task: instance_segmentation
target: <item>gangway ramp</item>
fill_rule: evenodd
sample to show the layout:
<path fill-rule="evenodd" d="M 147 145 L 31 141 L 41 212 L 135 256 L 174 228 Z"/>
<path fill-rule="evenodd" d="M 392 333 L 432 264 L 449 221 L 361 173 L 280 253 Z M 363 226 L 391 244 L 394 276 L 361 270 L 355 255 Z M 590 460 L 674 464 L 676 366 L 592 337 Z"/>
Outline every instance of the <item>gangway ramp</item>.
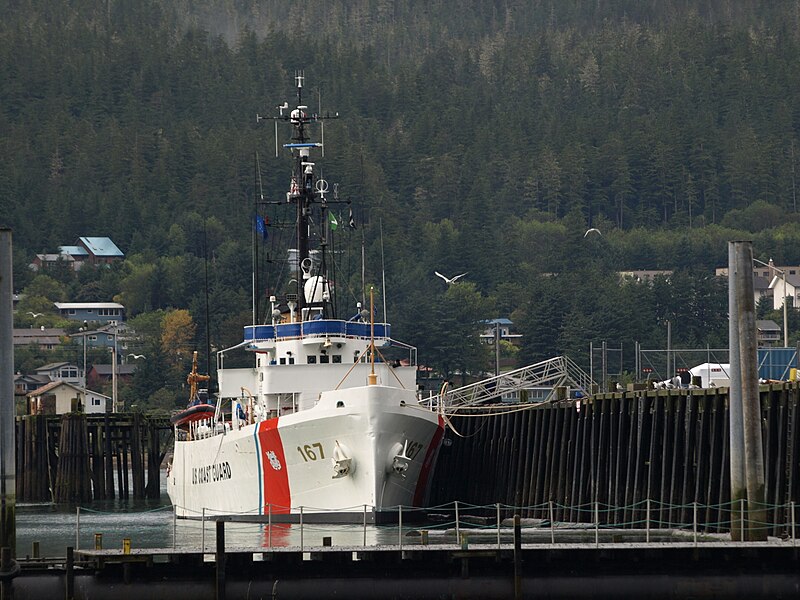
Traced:
<path fill-rule="evenodd" d="M 449 413 L 455 412 L 460 408 L 465 408 L 498 401 L 504 395 L 532 388 L 551 388 L 550 394 L 542 401 L 547 402 L 554 400 L 557 388 L 564 387 L 580 391 L 584 396 L 588 396 L 594 382 L 579 366 L 566 356 L 560 356 L 511 371 L 461 387 L 452 389 L 445 389 L 438 395 L 424 400 L 433 406 L 439 406 Z"/>

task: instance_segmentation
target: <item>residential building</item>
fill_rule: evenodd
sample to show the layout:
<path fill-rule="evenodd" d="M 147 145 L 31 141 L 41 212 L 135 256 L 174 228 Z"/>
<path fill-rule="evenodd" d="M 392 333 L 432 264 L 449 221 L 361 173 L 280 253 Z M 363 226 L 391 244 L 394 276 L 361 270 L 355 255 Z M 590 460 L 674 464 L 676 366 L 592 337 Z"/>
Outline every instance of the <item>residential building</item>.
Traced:
<path fill-rule="evenodd" d="M 31 345 L 36 345 L 47 350 L 51 350 L 61 344 L 62 340 L 66 334 L 65 330 L 60 328 L 14 328 L 12 334 L 14 349 Z"/>
<path fill-rule="evenodd" d="M 72 246 L 61 246 L 60 251 L 65 254 L 72 256 L 79 262 L 85 262 L 92 265 L 109 264 L 118 259 L 124 258 L 124 254 L 114 243 L 109 237 L 80 237 L 76 245 Z"/>
<path fill-rule="evenodd" d="M 88 385 L 95 387 L 100 387 L 104 385 L 111 384 L 113 380 L 112 364 L 94 364 L 87 374 Z M 118 381 L 130 381 L 137 368 L 136 364 L 117 364 L 117 374 Z"/>
<path fill-rule="evenodd" d="M 497 318 L 483 321 L 485 328 L 480 334 L 481 343 L 493 344 L 495 339 L 496 335 L 501 339 L 515 344 L 519 344 L 523 334 L 512 333 L 513 327 L 513 322 L 506 318 Z"/>
<path fill-rule="evenodd" d="M 784 280 L 784 275 L 778 274 L 773 277 L 769 284 L 769 288 L 772 293 L 772 300 L 773 310 L 779 310 L 783 308 L 783 301 L 785 297 L 789 307 L 796 307 L 800 306 L 800 276 L 793 274 L 787 274 Z"/>
<path fill-rule="evenodd" d="M 115 325 L 124 321 L 124 305 L 114 302 L 55 302 L 54 304 L 63 318 L 71 320 L 82 321 L 90 324 Z"/>
<path fill-rule="evenodd" d="M 57 267 L 61 263 L 65 265 L 72 270 L 77 270 L 75 258 L 72 256 L 59 253 L 46 253 L 42 254 L 36 254 L 32 263 L 28 266 L 35 271 L 45 271 Z"/>
<path fill-rule="evenodd" d="M 70 335 L 82 345 L 85 337 L 87 348 L 114 348 L 115 344 L 115 337 L 117 337 L 117 345 L 122 348 L 123 331 L 128 329 L 124 326 L 107 325 L 96 329 L 89 329 Z"/>
<path fill-rule="evenodd" d="M 652 283 L 658 277 L 670 278 L 674 272 L 671 270 L 631 270 L 629 271 L 619 271 L 618 274 L 621 280 L 632 279 L 638 282 L 643 282 Z"/>
<path fill-rule="evenodd" d="M 776 266 L 771 258 L 766 265 L 757 263 L 753 264 L 754 286 L 754 300 L 756 305 L 762 301 L 770 302 L 775 310 L 782 308 L 782 286 L 783 282 L 782 275 L 786 274 L 787 287 L 786 296 L 797 299 L 797 294 L 792 292 L 792 286 L 788 285 L 791 281 L 795 281 L 795 286 L 800 287 L 800 266 Z M 722 267 L 715 270 L 715 276 L 728 278 L 728 267 Z M 794 306 L 800 305 L 795 301 Z M 776 277 L 779 281 L 775 281 Z M 775 292 L 777 289 L 777 297 Z"/>
<path fill-rule="evenodd" d="M 50 382 L 52 381 L 47 375 L 29 375 L 20 373 L 16 373 L 14 379 L 14 392 L 15 396 L 24 396 Z"/>
<path fill-rule="evenodd" d="M 37 254 L 30 266 L 33 271 L 44 270 L 55 267 L 60 261 L 68 265 L 72 270 L 77 271 L 85 264 L 98 265 L 106 265 L 123 258 L 124 254 L 109 237 L 80 237 L 75 245 L 60 245 L 58 253 Z"/>
<path fill-rule="evenodd" d="M 757 336 L 757 341 L 759 346 L 769 346 L 782 345 L 782 331 L 780 326 L 771 320 L 756 320 Z"/>
<path fill-rule="evenodd" d="M 53 414 L 58 415 L 71 412 L 100 413 L 109 412 L 111 405 L 111 398 L 97 392 L 91 391 L 64 381 L 53 381 L 27 394 L 28 404 L 28 414 Z"/>
<path fill-rule="evenodd" d="M 47 377 L 49 381 L 64 381 L 82 387 L 85 383 L 80 368 L 76 365 L 66 362 L 56 362 L 47 364 L 40 367 L 35 370 L 35 375 L 40 376 Z"/>

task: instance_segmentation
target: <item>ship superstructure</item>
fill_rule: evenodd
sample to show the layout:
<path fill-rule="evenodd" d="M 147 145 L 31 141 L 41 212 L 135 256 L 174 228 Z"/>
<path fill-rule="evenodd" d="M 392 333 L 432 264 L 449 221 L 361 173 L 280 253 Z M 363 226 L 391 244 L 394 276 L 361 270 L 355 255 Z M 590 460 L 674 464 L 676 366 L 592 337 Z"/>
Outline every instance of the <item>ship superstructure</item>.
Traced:
<path fill-rule="evenodd" d="M 326 237 L 322 236 L 312 255 L 309 232 L 313 207 L 321 216 L 320 221 L 326 223 L 328 183 L 317 174 L 312 155 L 322 144 L 309 140 L 309 126 L 335 116 L 310 114 L 302 99 L 303 75 L 296 75 L 297 105 L 292 109 L 284 102 L 273 121 L 288 123 L 292 129 L 291 141 L 283 147 L 292 154 L 293 166 L 285 201 L 296 205 L 296 285 L 282 297 L 270 296 L 270 311 L 264 323 L 247 325 L 240 346 L 255 355 L 252 368 L 224 368 L 227 349 L 218 353 L 219 394 L 213 418 L 176 419 L 174 457 L 168 473 L 168 491 L 179 517 L 220 515 L 293 519 L 299 516 L 331 521 L 377 519 L 383 511 L 422 504 L 444 430 L 442 415 L 418 402 L 416 387 L 416 349 L 393 340 L 389 323 L 376 323 L 371 301 L 369 308 L 356 304 L 347 318 L 335 318 L 334 287 L 327 274 Z"/>

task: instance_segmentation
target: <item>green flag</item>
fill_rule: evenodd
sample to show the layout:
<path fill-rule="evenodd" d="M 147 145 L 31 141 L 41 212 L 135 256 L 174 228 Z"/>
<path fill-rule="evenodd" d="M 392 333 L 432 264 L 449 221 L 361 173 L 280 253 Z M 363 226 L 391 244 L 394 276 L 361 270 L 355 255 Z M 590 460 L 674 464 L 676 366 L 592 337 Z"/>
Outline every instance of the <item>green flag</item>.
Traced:
<path fill-rule="evenodd" d="M 334 231 L 336 230 L 338 226 L 338 222 L 333 212 L 329 212 L 329 220 L 330 228 L 333 232 Z"/>

